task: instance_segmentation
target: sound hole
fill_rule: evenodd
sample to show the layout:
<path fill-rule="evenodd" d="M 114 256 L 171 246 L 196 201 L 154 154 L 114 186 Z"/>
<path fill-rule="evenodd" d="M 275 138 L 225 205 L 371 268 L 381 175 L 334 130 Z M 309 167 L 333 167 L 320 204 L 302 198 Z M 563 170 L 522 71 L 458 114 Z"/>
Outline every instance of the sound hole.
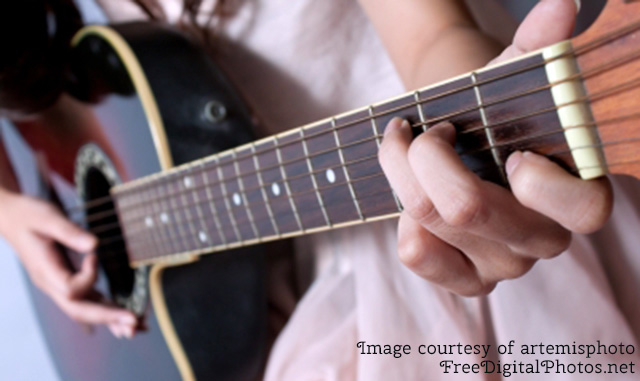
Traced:
<path fill-rule="evenodd" d="M 108 280 L 111 294 L 114 300 L 118 301 L 130 297 L 134 287 L 135 275 L 134 270 L 130 268 L 122 233 L 113 203 L 109 198 L 109 191 L 111 186 L 102 172 L 93 166 L 88 170 L 84 184 L 85 188 L 86 202 L 91 206 L 87 211 L 87 220 L 89 228 L 98 238 L 100 243 L 97 249 L 97 254 L 100 266 L 104 271 Z"/>

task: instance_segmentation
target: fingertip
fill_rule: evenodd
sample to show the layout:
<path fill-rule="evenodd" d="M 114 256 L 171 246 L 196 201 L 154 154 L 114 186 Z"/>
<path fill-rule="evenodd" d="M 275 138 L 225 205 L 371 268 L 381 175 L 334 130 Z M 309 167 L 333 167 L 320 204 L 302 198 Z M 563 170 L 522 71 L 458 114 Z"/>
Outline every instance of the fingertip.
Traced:
<path fill-rule="evenodd" d="M 520 164 L 522 161 L 523 157 L 523 153 L 520 151 L 515 151 L 509 156 L 505 165 L 507 174 L 510 177 L 514 174 L 517 168 Z"/>
<path fill-rule="evenodd" d="M 387 137 L 396 131 L 405 135 L 411 136 L 411 125 L 408 120 L 397 117 L 394 117 L 387 125 L 384 132 L 384 137 Z"/>
<path fill-rule="evenodd" d="M 452 145 L 455 144 L 456 138 L 456 131 L 454 125 L 449 122 L 441 122 L 433 126 L 429 129 L 429 133 L 437 135 L 440 138 L 446 141 Z"/>

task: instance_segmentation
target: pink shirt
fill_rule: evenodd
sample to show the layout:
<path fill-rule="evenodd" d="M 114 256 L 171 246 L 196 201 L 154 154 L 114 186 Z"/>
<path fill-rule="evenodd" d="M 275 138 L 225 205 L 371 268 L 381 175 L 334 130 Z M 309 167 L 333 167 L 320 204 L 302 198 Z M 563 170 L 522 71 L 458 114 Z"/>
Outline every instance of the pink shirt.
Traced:
<path fill-rule="evenodd" d="M 467 380 L 499 379 L 502 374 L 443 374 L 442 359 L 471 364 L 489 359 L 504 364 L 550 359 L 566 365 L 622 363 L 639 362 L 640 354 L 604 354 L 592 356 L 563 354 L 543 355 L 521 355 L 519 346 L 539 344 L 614 344 L 637 345 L 640 332 L 640 305 L 636 293 L 640 288 L 640 207 L 640 187 L 636 179 L 614 179 L 616 203 L 612 221 L 599 233 L 589 236 L 575 235 L 569 250 L 558 258 L 540 262 L 525 276 L 517 280 L 503 282 L 488 297 L 464 298 L 446 292 L 419 278 L 401 265 L 396 256 L 396 221 L 381 222 L 309 236 L 296 240 L 300 261 L 314 260 L 313 282 L 276 342 L 269 359 L 265 379 L 270 380 L 424 380 L 457 378 Z M 394 96 L 404 91 L 382 45 L 356 1 L 269 0 L 244 2 L 235 15 L 220 29 L 232 42 L 218 49 L 221 62 L 259 118 L 266 133 L 273 133 Z M 429 350 L 428 344 L 492 345 L 491 353 L 483 359 L 483 354 L 419 354 L 419 349 Z M 369 344 L 411 345 L 411 355 L 363 355 L 356 344 L 363 341 Z M 554 373 L 546 374 L 517 374 L 515 380 L 603 379 L 603 374 Z M 101 0 L 113 21 L 142 17 L 137 9 L 115 1 Z M 178 22 L 181 0 L 163 0 L 162 4 L 171 22 Z M 506 345 L 515 340 L 513 354 L 498 355 L 494 350 L 497 344 Z M 637 374 L 617 374 L 613 380 L 637 379 Z"/>

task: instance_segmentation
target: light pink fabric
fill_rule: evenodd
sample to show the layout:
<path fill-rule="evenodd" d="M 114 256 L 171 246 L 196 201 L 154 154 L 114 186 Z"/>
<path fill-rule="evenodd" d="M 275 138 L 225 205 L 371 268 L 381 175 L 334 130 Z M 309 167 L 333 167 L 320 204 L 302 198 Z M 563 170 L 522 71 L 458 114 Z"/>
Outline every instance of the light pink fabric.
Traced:
<path fill-rule="evenodd" d="M 598 340 L 608 344 L 637 344 L 640 333 L 640 305 L 637 294 L 640 289 L 640 243 L 639 186 L 637 180 L 615 179 L 616 207 L 611 223 L 601 232 L 592 236 L 575 236 L 570 250 L 556 259 L 538 263 L 530 273 L 518 280 L 502 282 L 489 297 L 467 299 L 452 295 L 422 280 L 403 267 L 396 258 L 395 220 L 308 236 L 296 241 L 302 258 L 317 258 L 315 279 L 270 354 L 266 380 L 376 380 L 501 379 L 495 374 L 443 375 L 439 362 L 446 358 L 469 363 L 481 361 L 480 356 L 418 355 L 417 350 L 419 344 L 508 344 L 511 339 L 519 344 L 595 344 Z M 273 133 L 396 95 L 404 91 L 372 28 L 354 0 L 270 0 L 266 1 L 247 1 L 222 31 L 235 44 L 220 50 L 223 64 L 261 120 L 266 131 Z M 508 362 L 548 358 L 567 363 L 640 362 L 637 353 L 629 356 L 603 355 L 588 360 L 581 356 L 561 355 L 528 357 L 519 355 L 489 356 L 494 361 Z M 375 344 L 410 344 L 413 354 L 397 359 L 389 356 L 359 354 L 355 344 L 360 341 Z M 518 375 L 512 379 L 531 380 L 604 379 L 603 375 L 553 374 Z M 120 2 L 102 0 L 113 20 L 133 17 Z M 165 0 L 167 14 L 174 23 L 179 17 L 179 0 Z M 610 377 L 615 380 L 637 379 L 637 374 Z"/>

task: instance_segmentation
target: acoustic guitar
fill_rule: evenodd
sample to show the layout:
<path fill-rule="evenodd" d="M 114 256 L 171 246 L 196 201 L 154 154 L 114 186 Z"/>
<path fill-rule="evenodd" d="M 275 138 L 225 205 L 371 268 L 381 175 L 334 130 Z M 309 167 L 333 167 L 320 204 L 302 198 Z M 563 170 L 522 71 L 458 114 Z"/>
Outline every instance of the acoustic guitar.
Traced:
<path fill-rule="evenodd" d="M 71 113 L 49 115 L 50 126 L 37 122 L 20 124 L 20 131 L 40 159 L 41 186 L 24 192 L 44 194 L 99 237 L 98 257 L 104 275 L 98 285 L 118 304 L 145 318 L 150 329 L 129 342 L 116 340 L 102 328 L 91 332 L 68 320 L 47 297 L 33 289 L 34 301 L 53 357 L 62 379 L 217 379 L 246 380 L 259 378 L 266 358 L 266 313 L 264 247 L 265 242 L 396 217 L 403 208 L 378 165 L 377 153 L 384 127 L 392 117 L 407 118 L 418 134 L 439 121 L 451 121 L 457 128 L 456 150 L 469 168 L 485 179 L 506 185 L 504 163 L 513 150 L 529 150 L 547 156 L 584 180 L 610 174 L 639 175 L 640 119 L 640 1 L 609 0 L 599 20 L 583 35 L 513 60 L 260 140 L 253 140 L 250 113 L 216 66 L 198 46 L 173 29 L 154 23 L 85 27 L 74 39 L 73 78 L 65 101 Z M 78 256 L 68 252 L 71 266 Z"/>

